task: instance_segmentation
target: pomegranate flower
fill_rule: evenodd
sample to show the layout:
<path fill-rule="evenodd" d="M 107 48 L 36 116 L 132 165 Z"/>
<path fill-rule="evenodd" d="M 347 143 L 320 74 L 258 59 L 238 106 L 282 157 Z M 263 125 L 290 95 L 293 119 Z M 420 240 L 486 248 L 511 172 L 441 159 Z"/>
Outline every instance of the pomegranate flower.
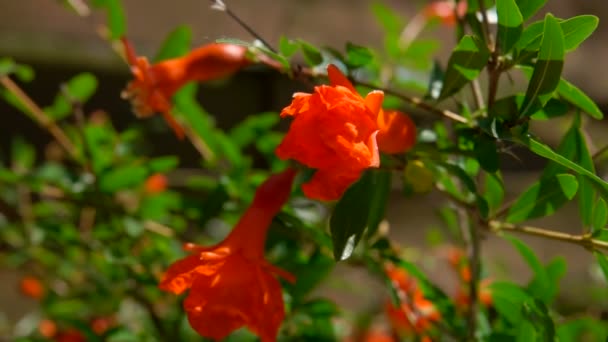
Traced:
<path fill-rule="evenodd" d="M 127 39 L 122 38 L 127 60 L 130 65 L 134 78 L 123 93 L 123 97 L 130 99 L 137 115 L 141 117 L 147 117 L 160 112 L 179 138 L 183 138 L 184 134 L 183 129 L 171 115 L 171 98 L 174 93 L 187 83 L 191 81 L 197 81 L 202 82 L 221 78 L 229 75 L 249 64 L 246 47 L 232 44 L 220 44 L 214 43 L 202 46 L 181 57 L 167 60 L 151 65 L 145 57 L 138 57 L 132 45 Z"/>
<path fill-rule="evenodd" d="M 279 328 L 285 316 L 281 287 L 277 275 L 289 281 L 294 281 L 293 276 L 267 262 L 264 257 L 264 247 L 267 231 L 272 220 L 289 197 L 295 173 L 292 168 L 281 173 L 270 176 L 257 190 L 253 202 L 243 215 L 233 230 L 223 242 L 211 247 L 205 247 L 188 244 L 184 247 L 191 255 L 174 263 L 168 270 L 160 282 L 160 289 L 178 294 L 191 289 L 183 305 L 191 325 L 200 335 L 217 340 L 223 339 L 233 331 L 242 327 L 246 327 L 259 336 L 263 342 L 276 341 Z"/>
<path fill-rule="evenodd" d="M 401 305 L 397 307 L 390 302 L 386 305 L 386 313 L 394 329 L 401 335 L 414 334 L 426 339 L 425 333 L 432 328 L 433 324 L 441 320 L 441 314 L 432 302 L 426 299 L 414 280 L 404 270 L 389 264 L 386 268 L 387 274 L 392 281 L 394 287 L 398 290 L 397 292 L 401 298 Z"/>
<path fill-rule="evenodd" d="M 443 0 L 441 1 L 435 1 L 427 5 L 423 10 L 423 12 L 426 18 L 431 19 L 435 18 L 440 19 L 442 23 L 446 26 L 453 26 L 457 23 L 457 18 L 462 18 L 466 15 L 467 11 L 467 0 L 461 0 L 457 2 L 453 0 Z"/>
<path fill-rule="evenodd" d="M 346 189 L 359 178 L 364 169 L 378 167 L 380 162 L 377 140 L 378 129 L 376 121 L 384 96 L 382 91 L 372 91 L 364 99 L 357 93 L 353 86 L 337 67 L 328 65 L 328 74 L 331 85 L 316 86 L 312 94 L 296 93 L 291 104 L 282 110 L 281 117 L 293 117 L 293 121 L 287 134 L 276 150 L 277 156 L 282 159 L 293 159 L 309 167 L 317 170 L 311 180 L 303 185 L 302 189 L 307 197 L 326 201 L 339 199 Z"/>
<path fill-rule="evenodd" d="M 410 117 L 405 114 L 395 110 L 381 110 L 378 116 L 377 121 L 379 132 L 377 136 L 377 140 L 380 151 L 390 154 L 402 153 L 411 149 L 416 144 L 416 126 Z"/>

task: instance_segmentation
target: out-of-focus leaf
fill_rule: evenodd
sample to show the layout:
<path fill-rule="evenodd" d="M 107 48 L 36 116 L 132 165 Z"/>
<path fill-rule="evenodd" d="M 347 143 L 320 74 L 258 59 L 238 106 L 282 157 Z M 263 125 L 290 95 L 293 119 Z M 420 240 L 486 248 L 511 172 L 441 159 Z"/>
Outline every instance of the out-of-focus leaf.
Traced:
<path fill-rule="evenodd" d="M 378 21 L 383 27 L 387 33 L 399 33 L 403 28 L 405 23 L 401 18 L 397 16 L 396 11 L 379 2 L 374 2 L 371 7 L 372 12 Z"/>
<path fill-rule="evenodd" d="M 538 258 L 532 249 L 520 240 L 512 236 L 506 235 L 503 237 L 508 240 L 518 251 L 530 267 L 534 275 L 533 280 L 532 280 L 528 289 L 535 298 L 544 298 L 548 291 L 549 293 L 554 285 L 555 284 L 551 284 L 551 279 L 547 271 Z"/>
<path fill-rule="evenodd" d="M 536 299 L 532 299 L 525 302 L 523 306 L 523 315 L 527 322 L 531 323 L 534 327 L 542 342 L 543 341 L 555 341 L 555 326 L 553 320 L 550 316 L 547 306 L 541 301 Z"/>
<path fill-rule="evenodd" d="M 115 167 L 100 175 L 99 180 L 99 189 L 105 192 L 112 193 L 122 189 L 133 187 L 142 184 L 149 172 L 145 166 L 123 166 L 121 167 Z"/>
<path fill-rule="evenodd" d="M 604 228 L 608 222 L 608 207 L 605 200 L 601 197 L 597 202 L 596 206 L 593 209 L 593 218 L 591 224 L 592 232 L 600 231 L 599 230 Z"/>
<path fill-rule="evenodd" d="M 32 168 L 36 159 L 36 153 L 34 147 L 23 139 L 21 138 L 15 138 L 12 143 L 11 150 L 11 154 L 12 162 L 13 166 L 17 172 L 21 173 L 25 172 L 29 172 Z"/>
<path fill-rule="evenodd" d="M 353 44 L 348 42 L 346 46 L 346 62 L 348 66 L 352 68 L 356 68 L 364 66 L 370 63 L 373 59 L 373 55 L 369 49 L 365 47 Z"/>
<path fill-rule="evenodd" d="M 242 148 L 254 142 L 273 128 L 280 120 L 280 116 L 275 112 L 264 112 L 266 113 L 261 113 L 248 117 L 231 130 L 228 137 L 240 148 Z"/>
<path fill-rule="evenodd" d="M 474 36 L 465 35 L 460 41 L 452 53 L 449 60 L 441 93 L 438 99 L 443 99 L 455 93 L 468 83 L 476 78 L 480 72 L 486 65 L 490 55 L 486 45 L 480 40 Z"/>
<path fill-rule="evenodd" d="M 295 54 L 299 48 L 299 44 L 295 41 L 289 39 L 284 36 L 281 36 L 279 43 L 279 50 L 282 55 L 288 58 Z"/>
<path fill-rule="evenodd" d="M 498 17 L 498 30 L 497 35 L 498 45 L 502 54 L 507 54 L 519 39 L 523 30 L 523 22 L 524 20 L 515 0 L 496 0 L 496 9 Z"/>
<path fill-rule="evenodd" d="M 107 13 L 107 23 L 110 33 L 111 39 L 119 39 L 125 34 L 126 30 L 126 23 L 124 11 L 121 0 L 92 0 L 92 5 L 96 7 L 101 7 L 105 9 Z"/>
<path fill-rule="evenodd" d="M 606 281 L 608 282 L 608 257 L 605 255 L 599 252 L 594 252 L 594 254 L 603 273 Z"/>
<path fill-rule="evenodd" d="M 522 306 L 524 302 L 531 298 L 521 287 L 509 282 L 493 282 L 489 287 L 492 294 L 493 305 L 501 316 L 505 318 L 510 324 L 516 325 L 522 320 Z"/>
<path fill-rule="evenodd" d="M 603 322 L 590 317 L 583 317 L 567 321 L 561 324 L 557 328 L 557 338 L 561 341 L 605 341 L 608 337 L 608 326 Z"/>
<path fill-rule="evenodd" d="M 507 217 L 507 221 L 513 223 L 521 222 L 528 219 L 547 216 L 552 214 L 567 202 L 573 198 L 578 189 L 578 183 L 575 176 L 568 174 L 559 174 L 553 177 L 547 177 L 536 182 L 523 193 L 519 197 L 510 209 Z"/>
<path fill-rule="evenodd" d="M 487 173 L 485 176 L 485 191 L 483 196 L 488 204 L 489 209 L 491 214 L 499 209 L 501 205 L 504 198 L 505 192 L 504 185 L 502 179 L 499 172 L 495 173 Z"/>
<path fill-rule="evenodd" d="M 65 89 L 59 93 L 50 107 L 45 108 L 45 111 L 55 120 L 61 119 L 72 113 L 74 102 L 81 104 L 84 104 L 96 91 L 98 84 L 96 77 L 92 74 L 88 73 L 82 73 L 75 76 L 65 83 Z M 65 92 L 69 93 L 66 95 Z"/>
<path fill-rule="evenodd" d="M 160 173 L 165 173 L 174 169 L 178 166 L 179 162 L 179 158 L 176 156 L 165 156 L 152 159 L 148 162 L 148 166 L 150 171 Z"/>
<path fill-rule="evenodd" d="M 309 43 L 305 42 L 306 41 L 299 40 L 300 46 L 302 50 L 302 52 L 307 63 L 311 66 L 315 66 L 320 64 L 323 62 L 323 58 L 319 49 Z"/>
<path fill-rule="evenodd" d="M 190 49 L 191 40 L 192 38 L 192 30 L 187 25 L 182 25 L 174 29 L 165 39 L 161 47 L 157 53 L 154 59 L 156 62 L 168 59 L 179 57 L 187 54 Z"/>
<path fill-rule="evenodd" d="M 522 116 L 528 116 L 534 113 L 530 110 L 537 100 L 543 107 L 550 98 L 558 85 L 563 66 L 564 54 L 564 36 L 558 22 L 551 14 L 547 14 L 545 18 L 543 30 L 543 36 L 538 56 L 530 82 L 527 89 L 525 98 L 520 112 Z"/>

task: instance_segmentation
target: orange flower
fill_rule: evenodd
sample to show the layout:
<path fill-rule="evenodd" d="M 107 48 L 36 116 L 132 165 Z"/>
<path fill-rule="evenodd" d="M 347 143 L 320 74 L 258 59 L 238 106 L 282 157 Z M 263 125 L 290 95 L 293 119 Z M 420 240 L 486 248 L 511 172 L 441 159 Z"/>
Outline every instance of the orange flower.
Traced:
<path fill-rule="evenodd" d="M 167 60 L 151 65 L 145 57 L 138 57 L 129 41 L 123 36 L 122 40 L 128 62 L 135 79 L 128 84 L 123 96 L 131 100 L 136 114 L 141 117 L 148 117 L 158 112 L 162 114 L 164 118 L 179 138 L 183 138 L 184 134 L 183 129 L 172 116 L 170 99 L 176 91 L 190 81 L 197 81 L 202 82 L 224 77 L 229 75 L 249 64 L 246 47 L 232 44 L 221 44 L 213 43 L 197 48 L 185 56 Z"/>
<path fill-rule="evenodd" d="M 396 110 L 381 110 L 378 116 L 377 121 L 379 131 L 377 137 L 377 141 L 380 151 L 390 154 L 402 153 L 412 148 L 416 141 L 416 126 L 409 116 Z"/>
<path fill-rule="evenodd" d="M 394 329 L 401 334 L 411 334 L 422 335 L 430 329 L 434 323 L 441 319 L 441 315 L 433 303 L 425 298 L 422 292 L 417 286 L 414 279 L 410 278 L 408 274 L 402 269 L 389 265 L 386 269 L 387 273 L 398 293 L 401 299 L 401 307 L 396 307 L 390 302 L 387 303 L 386 310 L 387 315 Z"/>
<path fill-rule="evenodd" d="M 36 299 L 42 299 L 45 294 L 45 289 L 43 285 L 40 280 L 34 277 L 30 276 L 26 276 L 21 279 L 20 284 L 20 289 L 23 294 L 31 298 Z"/>
<path fill-rule="evenodd" d="M 46 338 L 49 339 L 53 337 L 57 334 L 58 331 L 57 326 L 52 320 L 46 319 L 42 319 L 38 325 L 38 329 L 41 335 Z"/>
<path fill-rule="evenodd" d="M 167 177 L 162 174 L 157 173 L 148 177 L 145 182 L 144 187 L 146 193 L 151 194 L 159 193 L 165 191 L 167 187 Z"/>
<path fill-rule="evenodd" d="M 288 132 L 276 151 L 277 156 L 282 159 L 293 159 L 309 167 L 317 170 L 311 180 L 303 185 L 302 189 L 309 198 L 324 200 L 335 200 L 341 197 L 345 190 L 360 177 L 362 171 L 371 167 L 378 167 L 380 162 L 376 137 L 378 130 L 376 121 L 384 96 L 382 91 L 372 91 L 364 99 L 359 95 L 345 76 L 334 65 L 328 65 L 328 74 L 331 86 L 323 85 L 315 87 L 313 94 L 296 93 L 291 104 L 282 110 L 281 117 L 293 117 L 294 119 Z"/>
<path fill-rule="evenodd" d="M 99 335 L 103 335 L 106 332 L 116 324 L 116 318 L 113 316 L 106 316 L 102 317 L 98 317 L 93 319 L 90 324 L 91 328 L 95 334 Z"/>
<path fill-rule="evenodd" d="M 423 12 L 425 16 L 429 19 L 439 18 L 445 26 L 453 26 L 456 24 L 457 18 L 461 18 L 465 16 L 467 11 L 467 0 L 461 0 L 456 4 L 454 0 L 445 0 L 443 1 L 436 1 L 429 4 L 424 8 Z"/>
<path fill-rule="evenodd" d="M 267 231 L 272 220 L 289 197 L 295 173 L 293 168 L 271 176 L 257 189 L 253 202 L 243 215 L 233 230 L 223 242 L 211 247 L 204 247 L 186 243 L 184 248 L 194 254 L 174 263 L 162 278 L 160 285 L 160 289 L 178 294 L 190 289 L 189 295 L 184 302 L 184 308 L 188 315 L 190 324 L 200 335 L 217 340 L 223 339 L 233 331 L 245 326 L 260 337 L 263 342 L 276 341 L 278 330 L 285 316 L 281 287 L 277 275 L 294 282 L 292 275 L 268 263 L 264 257 L 264 247 Z"/>
<path fill-rule="evenodd" d="M 490 286 L 493 280 L 491 278 L 487 278 L 480 281 L 478 288 L 478 299 L 481 304 L 488 307 L 492 305 L 493 301 Z M 459 288 L 454 300 L 457 307 L 461 309 L 467 309 L 470 304 L 470 298 L 468 286 L 463 286 Z"/>

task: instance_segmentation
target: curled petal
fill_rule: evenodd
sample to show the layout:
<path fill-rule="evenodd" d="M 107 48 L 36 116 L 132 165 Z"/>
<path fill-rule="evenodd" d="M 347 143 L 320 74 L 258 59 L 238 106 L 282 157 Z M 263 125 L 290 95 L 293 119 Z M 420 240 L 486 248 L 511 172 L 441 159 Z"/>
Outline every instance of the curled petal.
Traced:
<path fill-rule="evenodd" d="M 342 86 L 348 89 L 352 92 L 356 94 L 356 90 L 352 84 L 344 74 L 333 64 L 329 64 L 327 68 L 328 75 L 331 85 L 336 86 Z"/>

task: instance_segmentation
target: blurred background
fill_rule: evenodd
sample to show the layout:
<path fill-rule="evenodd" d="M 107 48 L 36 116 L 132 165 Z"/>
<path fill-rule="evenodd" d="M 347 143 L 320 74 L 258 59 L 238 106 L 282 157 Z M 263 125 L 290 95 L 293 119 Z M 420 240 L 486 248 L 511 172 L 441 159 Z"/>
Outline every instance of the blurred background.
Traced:
<path fill-rule="evenodd" d="M 42 107 L 51 103 L 61 83 L 80 72 L 88 71 L 96 75 L 100 82 L 98 91 L 87 105 L 88 112 L 98 109 L 107 110 L 118 129 L 134 124 L 137 120 L 131 113 L 129 104 L 120 98 L 120 93 L 130 76 L 129 69 L 103 37 L 100 28 L 106 19 L 100 11 L 87 14 L 85 0 L 80 15 L 65 6 L 63 1 L 49 0 L 0 0 L 0 57 L 10 57 L 21 63 L 32 65 L 36 73 L 36 81 L 22 86 Z M 341 49 L 347 41 L 362 45 L 380 48 L 383 40 L 381 29 L 370 11 L 371 0 L 229 0 L 227 5 L 269 42 L 277 43 L 281 35 L 306 40 L 317 46 L 330 46 Z M 181 0 L 177 2 L 154 0 L 124 0 L 128 24 L 127 32 L 139 55 L 152 56 L 168 33 L 181 24 L 189 25 L 193 30 L 195 44 L 203 44 L 227 37 L 250 41 L 252 37 L 223 13 L 211 9 L 207 0 Z M 203 106 L 214 114 L 219 127 L 228 128 L 246 116 L 263 111 L 277 111 L 287 104 L 294 90 L 303 89 L 300 85 L 270 70 L 251 68 L 235 76 L 222 85 L 204 85 L 199 98 Z M 600 18 L 599 28 L 580 48 L 567 56 L 564 76 L 592 97 L 604 113 L 608 113 L 608 76 L 603 64 L 608 58 L 608 2 L 600 0 L 549 0 L 546 10 L 563 19 L 581 14 L 594 14 Z M 568 263 L 568 273 L 562 282 L 560 304 L 573 310 L 608 310 L 606 293 L 590 254 L 579 247 L 557 242 L 524 237 L 544 261 L 562 255 Z M 434 212 L 441 196 L 433 193 L 410 200 L 404 198 L 396 188 L 388 215 L 390 231 L 404 246 L 426 247 L 439 223 Z M 0 101 L 0 155 L 6 156 L 11 139 L 18 135 L 35 143 L 40 152 L 45 150 L 51 137 L 29 119 Z M 502 275 L 526 282 L 530 274 L 526 265 L 506 242 L 493 236 L 486 236 L 483 253 L 491 274 L 498 278 Z M 508 200 L 532 182 L 545 164 L 533 156 L 518 155 L 519 159 L 504 155 L 503 166 Z M 340 304 L 359 305 L 363 308 L 368 303 L 357 294 L 377 285 L 361 281 L 366 276 L 341 265 L 337 270 L 340 280 L 322 290 L 334 296 Z M 35 305 L 34 301 L 20 296 L 17 290 L 19 274 L 0 270 L 0 303 L 9 320 L 16 320 Z M 154 153 L 160 154 L 179 152 L 183 166 L 196 167 L 198 155 L 188 143 L 176 141 L 159 120 L 145 120 L 136 122 L 147 126 L 159 143 Z M 554 216 L 532 222 L 536 226 L 576 233 L 581 231 L 576 202 L 572 202 Z M 547 142 L 555 146 L 571 122 L 566 117 L 532 129 Z M 592 140 L 591 153 L 608 143 L 607 123 L 585 119 L 584 126 Z M 424 35 L 432 35 L 443 41 L 436 59 L 445 64 L 454 43 L 454 33 L 448 28 L 440 28 Z M 385 4 L 405 18 L 413 17 L 426 1 L 384 0 Z M 433 267 L 433 278 L 441 280 L 442 267 Z M 508 93 L 511 88 L 503 82 L 501 93 Z M 424 125 L 424 115 L 416 115 L 415 119 Z M 431 253 L 431 249 L 422 249 L 421 259 L 424 264 L 424 253 Z"/>

